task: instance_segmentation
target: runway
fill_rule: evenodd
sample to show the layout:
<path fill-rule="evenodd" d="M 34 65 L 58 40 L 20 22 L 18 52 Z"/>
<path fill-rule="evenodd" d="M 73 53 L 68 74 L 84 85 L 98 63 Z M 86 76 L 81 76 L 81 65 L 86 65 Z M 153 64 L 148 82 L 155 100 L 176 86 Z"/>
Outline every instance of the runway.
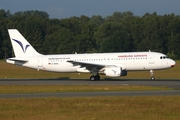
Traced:
<path fill-rule="evenodd" d="M 117 79 L 106 80 L 94 81 L 90 81 L 87 79 L 0 79 L 0 85 L 126 85 L 124 86 L 130 85 L 134 85 L 153 86 L 159 86 L 173 88 L 176 90 L 154 91 L 130 91 L 110 92 L 71 92 L 51 93 L 44 93 L 24 94 L 0 94 L 0 98 L 22 98 L 45 97 L 87 97 L 106 96 L 163 96 L 176 95 L 180 95 L 180 80 L 168 80 L 170 79 L 162 80 L 157 80 L 151 81 L 153 80 L 132 79 L 121 80 Z"/>
<path fill-rule="evenodd" d="M 180 90 L 168 90 L 164 91 L 130 91 L 114 92 L 68 92 L 64 93 L 66 92 L 60 93 L 42 93 L 26 94 L 0 94 L 0 98 L 37 98 L 54 97 L 98 97 L 107 96 L 105 97 L 110 96 L 165 96 L 180 95 Z"/>
<path fill-rule="evenodd" d="M 180 80 L 178 79 L 175 80 L 171 79 L 161 79 L 153 80 L 135 79 L 108 79 L 97 81 L 91 81 L 88 79 L 0 79 L 0 85 L 136 85 L 153 86 L 164 86 L 176 89 L 180 89 Z"/>

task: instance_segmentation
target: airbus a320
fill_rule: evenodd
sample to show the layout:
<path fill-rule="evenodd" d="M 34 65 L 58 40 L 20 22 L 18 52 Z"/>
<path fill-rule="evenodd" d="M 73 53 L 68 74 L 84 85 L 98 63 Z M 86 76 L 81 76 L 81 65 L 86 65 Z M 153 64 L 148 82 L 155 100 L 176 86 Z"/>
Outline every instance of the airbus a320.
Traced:
<path fill-rule="evenodd" d="M 66 54 L 48 55 L 44 55 L 37 52 L 31 45 L 21 34 L 17 29 L 8 29 L 9 34 L 12 45 L 14 51 L 15 57 L 6 59 L 7 63 L 9 63 L 21 66 L 32 68 L 39 70 L 49 71 L 54 72 L 66 72 L 73 73 L 71 72 L 86 73 L 91 73 L 90 80 L 94 81 L 95 80 L 100 80 L 100 74 L 104 74 L 107 76 L 111 77 L 115 77 L 126 76 L 129 70 L 130 71 L 145 71 L 149 70 L 150 72 L 151 79 L 153 80 L 155 79 L 153 70 L 159 70 L 174 67 L 175 65 L 175 61 L 169 58 L 164 54 L 156 52 L 126 52 L 108 53 L 104 53 L 82 54 Z"/>

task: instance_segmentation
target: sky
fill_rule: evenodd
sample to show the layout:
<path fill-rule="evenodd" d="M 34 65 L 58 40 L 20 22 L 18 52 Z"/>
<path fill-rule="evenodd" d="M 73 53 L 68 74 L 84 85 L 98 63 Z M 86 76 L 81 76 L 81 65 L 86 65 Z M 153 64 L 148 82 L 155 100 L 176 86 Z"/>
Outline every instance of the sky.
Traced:
<path fill-rule="evenodd" d="M 148 12 L 148 13 L 152 13 L 155 12 L 160 15 L 169 14 L 173 13 L 176 15 L 180 15 L 180 0 L 0 0 L 0 9 L 9 10 L 13 14 L 20 11 L 35 10 L 44 11 L 48 13 L 50 18 L 56 18 L 60 19 L 65 18 L 69 18 L 73 16 L 77 16 L 78 17 L 82 15 L 89 16 L 87 17 L 91 17 L 94 15 L 100 15 L 103 17 L 109 16 L 113 14 L 115 12 L 123 12 L 130 11 L 134 13 L 134 15 L 141 16 Z"/>

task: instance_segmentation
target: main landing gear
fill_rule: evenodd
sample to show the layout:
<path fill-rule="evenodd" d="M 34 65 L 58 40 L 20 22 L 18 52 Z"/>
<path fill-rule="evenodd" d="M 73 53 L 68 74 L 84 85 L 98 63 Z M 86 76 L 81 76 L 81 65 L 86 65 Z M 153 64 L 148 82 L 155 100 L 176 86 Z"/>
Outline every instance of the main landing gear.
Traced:
<path fill-rule="evenodd" d="M 98 75 L 93 76 L 95 75 L 90 76 L 90 79 L 91 81 L 100 80 L 100 76 L 97 74 Z"/>
<path fill-rule="evenodd" d="M 152 71 L 151 69 L 150 72 L 151 80 L 155 80 L 154 73 L 153 69 Z"/>

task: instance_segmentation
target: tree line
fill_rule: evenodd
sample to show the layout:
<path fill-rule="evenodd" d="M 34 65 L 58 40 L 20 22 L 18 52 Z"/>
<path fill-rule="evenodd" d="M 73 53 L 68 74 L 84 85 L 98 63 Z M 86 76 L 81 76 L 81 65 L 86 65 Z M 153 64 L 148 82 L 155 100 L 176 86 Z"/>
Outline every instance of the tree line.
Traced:
<path fill-rule="evenodd" d="M 149 50 L 163 53 L 174 59 L 180 59 L 180 15 L 171 14 L 159 15 L 155 12 L 151 14 L 146 12 L 143 16 L 135 16 L 131 11 L 123 12 L 115 12 L 109 16 L 103 17 L 99 15 L 95 15 L 91 17 L 88 17 L 83 15 L 79 17 L 75 16 L 69 18 L 59 19 L 55 19 L 49 18 L 49 16 L 46 12 L 42 11 L 31 11 L 17 12 L 11 15 L 10 10 L 6 11 L 2 9 L 0 11 L 0 59 L 3 59 L 14 56 L 7 29 L 18 29 L 22 34 L 31 44 L 37 51 L 43 54 L 66 54 L 83 53 L 116 52 L 126 52 L 147 51 Z"/>

